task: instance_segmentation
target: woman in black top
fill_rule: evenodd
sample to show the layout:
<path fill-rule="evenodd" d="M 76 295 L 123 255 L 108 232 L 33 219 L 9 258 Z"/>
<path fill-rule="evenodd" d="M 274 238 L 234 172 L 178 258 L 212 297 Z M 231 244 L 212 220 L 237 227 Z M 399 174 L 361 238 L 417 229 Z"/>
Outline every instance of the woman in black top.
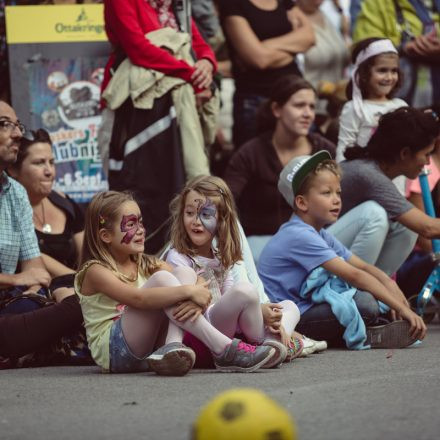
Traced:
<path fill-rule="evenodd" d="M 55 178 L 55 168 L 50 137 L 44 129 L 33 132 L 33 140 L 22 139 L 16 163 L 8 169 L 9 174 L 21 183 L 27 191 L 33 211 L 33 218 L 35 229 L 44 263 L 52 278 L 75 273 L 79 252 L 82 245 L 83 238 L 84 220 L 82 212 L 78 205 L 66 195 L 57 192 L 52 189 Z"/>
<path fill-rule="evenodd" d="M 219 0 L 219 8 L 221 21 L 230 51 L 233 74 L 235 80 L 233 141 L 236 148 L 256 135 L 255 116 L 258 106 L 269 96 L 270 90 L 275 80 L 287 74 L 301 75 L 295 60 L 295 55 L 309 49 L 314 43 L 314 35 L 312 26 L 304 14 L 296 7 L 292 7 L 293 2 L 286 0 Z"/>
<path fill-rule="evenodd" d="M 321 150 L 327 150 L 333 157 L 335 153 L 335 145 L 318 134 L 308 132 L 315 119 L 316 92 L 311 84 L 302 78 L 294 75 L 286 75 L 274 83 L 270 98 L 260 109 L 257 119 L 257 127 L 259 135 L 245 143 L 231 158 L 223 177 L 230 188 L 237 205 L 241 222 L 256 263 L 265 244 L 292 215 L 292 210 L 279 191 L 278 186 L 279 175 L 286 164 L 296 156 L 311 155 Z"/>

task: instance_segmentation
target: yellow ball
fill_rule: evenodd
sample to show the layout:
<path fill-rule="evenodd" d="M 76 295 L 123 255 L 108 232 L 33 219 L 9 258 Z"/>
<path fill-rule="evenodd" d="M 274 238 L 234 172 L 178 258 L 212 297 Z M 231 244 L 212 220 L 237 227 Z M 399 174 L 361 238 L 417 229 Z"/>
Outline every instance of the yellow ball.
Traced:
<path fill-rule="evenodd" d="M 256 389 L 244 388 L 238 388 L 221 393 L 205 405 L 201 410 L 193 426 L 193 440 L 297 440 L 295 424 L 288 412 L 281 406 L 262 392 Z"/>

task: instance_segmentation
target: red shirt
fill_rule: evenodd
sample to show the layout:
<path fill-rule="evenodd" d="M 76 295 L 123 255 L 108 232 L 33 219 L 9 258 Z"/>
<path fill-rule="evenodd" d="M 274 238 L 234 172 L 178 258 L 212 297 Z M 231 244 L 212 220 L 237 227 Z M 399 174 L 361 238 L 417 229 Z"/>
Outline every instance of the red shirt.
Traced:
<path fill-rule="evenodd" d="M 177 59 L 167 51 L 152 44 L 145 38 L 145 34 L 161 28 L 156 12 L 146 0 L 104 0 L 104 11 L 105 27 L 108 38 L 115 50 L 120 50 L 126 54 L 133 64 L 162 72 L 167 75 L 181 78 L 190 83 L 190 79 L 195 67 L 190 66 L 187 62 Z M 192 23 L 192 46 L 197 59 L 207 58 L 213 65 L 215 70 L 217 66 L 215 56 L 211 48 L 202 38 L 193 20 Z M 112 53 L 106 66 L 102 87 L 103 91 L 111 78 L 110 69 L 114 63 L 116 55 Z"/>

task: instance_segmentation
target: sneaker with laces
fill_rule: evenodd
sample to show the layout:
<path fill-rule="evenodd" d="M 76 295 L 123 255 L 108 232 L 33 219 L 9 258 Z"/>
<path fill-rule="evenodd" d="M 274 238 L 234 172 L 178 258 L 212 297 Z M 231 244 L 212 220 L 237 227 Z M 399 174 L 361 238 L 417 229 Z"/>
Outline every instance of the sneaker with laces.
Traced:
<path fill-rule="evenodd" d="M 327 342 L 323 340 L 319 341 L 318 340 L 314 340 L 303 335 L 302 334 L 302 339 L 304 347 L 304 348 L 300 356 L 301 357 L 306 357 L 314 353 L 319 353 L 327 349 Z"/>
<path fill-rule="evenodd" d="M 367 339 L 366 344 L 370 345 L 373 348 L 383 348 L 385 349 L 402 348 L 412 345 L 417 339 L 409 335 L 410 323 L 405 320 L 397 320 L 384 325 L 371 327 L 367 327 Z"/>
<path fill-rule="evenodd" d="M 226 372 L 251 372 L 256 370 L 268 362 L 275 352 L 274 348 L 267 346 L 255 346 L 245 343 L 239 339 L 235 338 L 226 348 L 222 355 L 213 355 L 216 369 Z"/>
<path fill-rule="evenodd" d="M 173 342 L 163 346 L 154 352 L 147 358 L 150 367 L 157 375 L 172 376 L 182 376 L 186 374 L 190 371 L 194 364 L 196 356 L 194 351 L 190 348 L 179 342 Z"/>
<path fill-rule="evenodd" d="M 304 343 L 302 339 L 297 337 L 292 336 L 287 351 L 287 355 L 284 361 L 285 362 L 290 362 L 294 360 L 295 358 L 300 357 L 304 348 Z"/>
<path fill-rule="evenodd" d="M 265 369 L 280 367 L 282 363 L 283 363 L 287 356 L 287 347 L 281 342 L 277 340 L 273 339 L 266 339 L 262 344 L 262 346 L 269 346 L 274 348 L 275 352 L 273 356 L 261 367 Z"/>
<path fill-rule="evenodd" d="M 305 336 L 302 338 L 307 341 L 313 343 L 314 347 L 314 353 L 319 353 L 326 350 L 328 347 L 328 345 L 326 341 L 324 340 L 315 340 Z"/>

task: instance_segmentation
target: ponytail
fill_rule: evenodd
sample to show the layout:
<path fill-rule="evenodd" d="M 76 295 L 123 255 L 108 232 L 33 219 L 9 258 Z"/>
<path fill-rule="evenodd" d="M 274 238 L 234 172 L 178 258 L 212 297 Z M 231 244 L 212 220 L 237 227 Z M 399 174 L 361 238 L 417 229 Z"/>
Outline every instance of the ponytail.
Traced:
<path fill-rule="evenodd" d="M 370 157 L 369 152 L 367 147 L 354 146 L 346 149 L 344 153 L 344 156 L 347 161 L 358 159 L 366 159 Z"/>

